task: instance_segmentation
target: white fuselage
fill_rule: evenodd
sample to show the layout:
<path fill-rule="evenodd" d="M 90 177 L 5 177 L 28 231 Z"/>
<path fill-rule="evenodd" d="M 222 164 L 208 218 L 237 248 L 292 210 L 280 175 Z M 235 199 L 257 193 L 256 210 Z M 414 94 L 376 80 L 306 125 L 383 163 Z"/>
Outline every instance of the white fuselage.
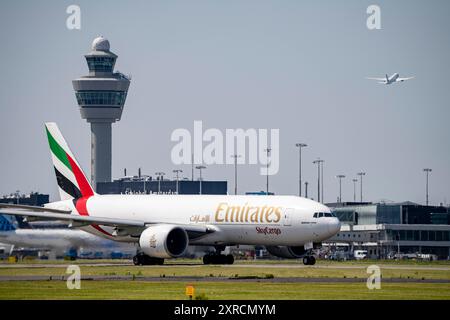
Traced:
<path fill-rule="evenodd" d="M 89 198 L 86 203 L 86 208 L 89 215 L 95 217 L 125 219 L 143 221 L 148 224 L 172 224 L 182 226 L 206 226 L 214 231 L 191 241 L 190 245 L 231 245 L 235 244 L 297 246 L 312 242 L 320 242 L 336 234 L 340 228 L 339 220 L 334 217 L 313 218 L 315 212 L 330 212 L 330 208 L 309 199 L 292 196 L 244 196 L 212 195 L 96 195 Z M 113 236 L 113 227 L 101 226 L 96 227 L 88 226 L 82 230 L 117 241 L 137 242 L 140 238 L 128 236 Z M 47 204 L 46 207 L 57 209 L 72 210 L 72 214 L 78 214 L 71 200 Z"/>
<path fill-rule="evenodd" d="M 81 230 L 65 229 L 19 229 L 8 231 L 0 231 L 0 242 L 20 247 L 37 248 L 47 249 L 66 250 L 72 248 L 108 249 L 115 250 L 132 248 L 134 246 L 118 243 L 104 239 L 85 232 Z"/>
<path fill-rule="evenodd" d="M 392 76 L 387 79 L 387 84 L 391 84 L 395 82 L 397 82 L 395 81 L 399 78 L 399 74 L 398 73 L 394 73 Z"/>

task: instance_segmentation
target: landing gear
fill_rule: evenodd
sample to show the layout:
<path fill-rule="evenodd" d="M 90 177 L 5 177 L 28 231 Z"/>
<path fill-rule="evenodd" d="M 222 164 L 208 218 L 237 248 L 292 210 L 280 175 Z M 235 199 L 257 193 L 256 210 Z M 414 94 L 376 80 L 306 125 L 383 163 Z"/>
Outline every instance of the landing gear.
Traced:
<path fill-rule="evenodd" d="M 164 259 L 162 258 L 157 258 L 151 257 L 142 253 L 139 253 L 133 257 L 133 261 L 134 265 L 163 265 L 164 263 Z"/>
<path fill-rule="evenodd" d="M 215 254 L 208 254 L 203 257 L 203 262 L 205 265 L 210 264 L 230 264 L 230 265 L 234 263 L 234 258 L 230 253 L 229 255 L 217 254 L 213 253 Z"/>
<path fill-rule="evenodd" d="M 303 259 L 303 264 L 306 265 L 314 265 L 316 262 L 316 260 L 314 256 L 304 256 Z"/>
<path fill-rule="evenodd" d="M 203 262 L 205 265 L 210 264 L 228 264 L 230 265 L 234 263 L 234 259 L 233 255 L 230 254 L 226 255 L 221 254 L 221 252 L 226 249 L 225 248 L 224 246 L 217 246 L 216 248 L 216 252 L 214 253 L 210 253 L 206 254 L 203 258 Z"/>

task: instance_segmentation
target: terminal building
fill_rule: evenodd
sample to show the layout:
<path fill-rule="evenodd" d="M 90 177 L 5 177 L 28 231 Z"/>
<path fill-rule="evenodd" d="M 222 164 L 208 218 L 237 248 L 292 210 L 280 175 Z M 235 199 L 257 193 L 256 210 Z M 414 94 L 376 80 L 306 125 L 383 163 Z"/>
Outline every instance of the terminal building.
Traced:
<path fill-rule="evenodd" d="M 97 182 L 97 192 L 100 194 L 200 194 L 223 195 L 227 194 L 227 181 L 209 181 L 189 180 L 185 179 L 177 180 L 160 179 L 159 177 L 155 178 L 142 175 L 144 176 L 130 176 L 117 179 L 112 182 Z"/>
<path fill-rule="evenodd" d="M 0 203 L 7 204 L 16 204 L 34 206 L 42 206 L 47 203 L 49 202 L 49 195 L 47 194 L 41 194 L 37 192 L 32 192 L 29 194 L 19 194 L 18 192 L 13 194 L 7 195 L 0 197 Z"/>
<path fill-rule="evenodd" d="M 336 250 L 343 250 L 349 252 L 356 250 L 367 250 L 368 258 L 389 258 L 417 254 L 431 254 L 440 259 L 450 259 L 450 209 L 443 206 L 424 206 L 412 202 L 392 203 L 346 203 L 335 203 L 327 204 L 337 216 L 342 224 L 341 231 L 336 235 L 328 240 L 324 246 Z"/>

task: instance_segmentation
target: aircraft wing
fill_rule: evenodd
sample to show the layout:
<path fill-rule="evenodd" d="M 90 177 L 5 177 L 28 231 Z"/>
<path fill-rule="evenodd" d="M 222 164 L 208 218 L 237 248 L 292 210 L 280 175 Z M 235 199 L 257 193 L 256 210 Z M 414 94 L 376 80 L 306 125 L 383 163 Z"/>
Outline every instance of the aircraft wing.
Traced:
<path fill-rule="evenodd" d="M 12 204 L 0 204 L 0 214 L 14 215 L 52 220 L 65 220 L 75 224 L 85 225 L 96 224 L 110 226 L 125 230 L 142 230 L 152 225 L 159 224 L 165 224 L 168 222 L 147 222 L 138 220 L 111 218 L 88 216 L 83 216 L 76 214 L 71 214 L 71 210 L 61 210 L 35 206 L 20 205 Z M 179 224 L 175 224 L 186 230 L 191 240 L 216 231 L 215 227 L 208 225 L 201 225 Z"/>
<path fill-rule="evenodd" d="M 378 78 L 366 77 L 366 79 L 380 81 L 386 82 L 386 78 Z"/>
<path fill-rule="evenodd" d="M 413 77 L 409 77 L 405 78 L 397 78 L 396 81 L 405 81 L 415 78 Z"/>
<path fill-rule="evenodd" d="M 64 220 L 91 224 L 98 224 L 112 226 L 144 227 L 147 225 L 143 221 L 123 219 L 109 218 L 90 216 L 83 216 L 76 214 L 71 214 L 71 211 L 52 209 L 43 207 L 8 204 L 0 204 L 0 214 L 16 215 L 28 217 L 43 218 L 50 220 Z"/>

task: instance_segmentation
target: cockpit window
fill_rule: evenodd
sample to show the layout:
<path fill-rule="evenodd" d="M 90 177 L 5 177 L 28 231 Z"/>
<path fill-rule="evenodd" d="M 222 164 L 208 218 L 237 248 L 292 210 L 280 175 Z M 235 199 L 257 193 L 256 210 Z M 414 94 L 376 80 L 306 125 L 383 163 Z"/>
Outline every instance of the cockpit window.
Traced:
<path fill-rule="evenodd" d="M 316 213 L 315 212 L 313 216 L 314 218 L 329 217 L 336 217 L 336 215 L 334 213 L 330 212 L 317 212 Z"/>

